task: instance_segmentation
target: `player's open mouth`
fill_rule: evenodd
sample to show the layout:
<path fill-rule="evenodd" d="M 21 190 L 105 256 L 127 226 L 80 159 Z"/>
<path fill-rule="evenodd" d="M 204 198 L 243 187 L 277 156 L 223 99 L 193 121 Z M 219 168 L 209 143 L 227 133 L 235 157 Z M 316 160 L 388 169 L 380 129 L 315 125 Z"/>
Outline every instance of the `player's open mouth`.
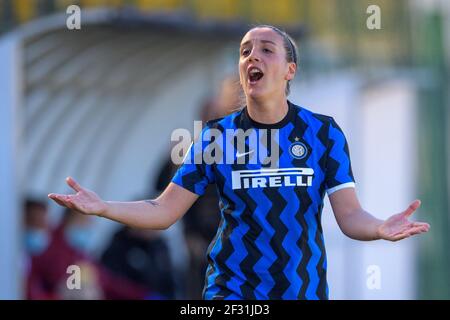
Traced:
<path fill-rule="evenodd" d="M 253 84 L 260 80 L 264 75 L 264 74 L 259 68 L 255 67 L 250 67 L 248 71 L 248 78 L 250 83 Z"/>

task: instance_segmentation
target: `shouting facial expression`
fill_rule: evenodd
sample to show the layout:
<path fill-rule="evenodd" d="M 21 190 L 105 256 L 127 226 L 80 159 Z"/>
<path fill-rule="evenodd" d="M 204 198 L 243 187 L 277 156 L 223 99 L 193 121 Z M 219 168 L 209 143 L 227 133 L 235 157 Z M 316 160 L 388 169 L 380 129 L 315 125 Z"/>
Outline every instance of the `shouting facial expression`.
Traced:
<path fill-rule="evenodd" d="M 240 79 L 243 89 L 247 97 L 259 99 L 266 98 L 276 95 L 284 95 L 286 87 L 287 81 L 292 79 L 295 75 L 296 67 L 295 63 L 291 62 L 287 62 L 283 37 L 272 29 L 264 27 L 262 28 L 255 28 L 249 31 L 243 38 L 241 42 L 240 49 L 239 69 Z"/>

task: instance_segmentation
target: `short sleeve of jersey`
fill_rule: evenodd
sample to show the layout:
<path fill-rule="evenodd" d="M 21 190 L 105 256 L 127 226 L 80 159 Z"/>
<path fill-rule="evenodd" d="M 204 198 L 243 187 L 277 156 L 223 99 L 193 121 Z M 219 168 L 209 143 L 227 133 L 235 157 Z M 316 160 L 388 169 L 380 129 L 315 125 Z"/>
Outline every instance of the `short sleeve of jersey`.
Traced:
<path fill-rule="evenodd" d="M 328 136 L 329 141 L 326 174 L 326 189 L 329 196 L 334 192 L 344 188 L 355 187 L 355 180 L 352 172 L 349 148 L 344 134 L 342 130 L 332 117 L 331 117 Z"/>
<path fill-rule="evenodd" d="M 183 164 L 180 166 L 172 179 L 172 182 L 200 196 L 204 194 L 206 188 L 209 183 L 214 183 L 215 180 L 211 165 L 205 163 L 203 157 L 202 157 L 204 150 L 208 144 L 201 138 L 208 134 L 208 126 L 202 132 L 198 140 L 191 145 L 183 161 Z"/>

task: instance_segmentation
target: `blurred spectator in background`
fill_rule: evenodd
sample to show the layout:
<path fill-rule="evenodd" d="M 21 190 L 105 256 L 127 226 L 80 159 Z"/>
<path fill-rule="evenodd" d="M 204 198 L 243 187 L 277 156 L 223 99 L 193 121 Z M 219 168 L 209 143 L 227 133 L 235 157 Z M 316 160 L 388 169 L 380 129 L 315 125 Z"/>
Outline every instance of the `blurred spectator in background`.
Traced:
<path fill-rule="evenodd" d="M 182 219 L 183 223 L 185 236 L 190 258 L 189 269 L 189 275 L 185 277 L 186 299 L 202 299 L 202 291 L 207 265 L 206 254 L 208 247 L 216 232 L 220 221 L 220 211 L 218 205 L 219 200 L 215 185 L 209 185 L 206 189 L 205 194 L 200 198 L 194 204 L 186 213 Z M 224 78 L 220 85 L 217 95 L 207 99 L 200 109 L 200 116 L 203 123 L 207 121 L 223 117 L 240 109 L 242 98 L 238 75 L 231 75 Z M 159 193 L 163 191 L 170 182 L 176 171 L 177 167 L 169 157 L 164 164 L 158 177 L 156 188 Z"/>
<path fill-rule="evenodd" d="M 202 121 L 204 122 L 215 119 L 220 118 L 239 110 L 243 106 L 244 100 L 239 78 L 238 75 L 233 74 L 226 77 L 222 80 L 216 95 L 209 99 L 204 103 L 200 109 L 200 116 Z"/>
<path fill-rule="evenodd" d="M 141 299 L 148 295 L 148 290 L 144 287 L 111 275 L 108 271 L 95 262 L 86 252 L 90 240 L 90 236 L 93 231 L 91 227 L 91 217 L 79 214 L 70 209 L 66 209 L 59 225 L 52 233 L 49 245 L 40 255 L 33 257 L 31 268 L 27 284 L 27 299 Z M 81 285 L 79 289 L 69 289 L 66 282 L 71 275 L 67 268 L 72 265 L 80 267 L 80 281 Z"/>
<path fill-rule="evenodd" d="M 176 263 L 175 259 L 173 259 L 173 265 L 175 293 L 177 299 L 190 299 L 186 292 L 186 279 L 190 278 L 192 274 L 189 274 L 190 268 L 187 268 L 185 262 L 181 262 Z M 169 156 L 164 162 L 161 168 L 157 177 L 156 182 L 153 189 L 157 193 L 161 193 L 170 182 L 177 169 L 177 167 L 171 160 L 169 151 Z M 174 231 L 178 232 L 178 237 L 181 241 L 185 242 L 184 232 L 182 228 L 180 228 Z M 171 255 L 179 253 L 175 251 L 183 250 L 184 252 L 189 251 L 185 249 L 187 246 L 180 248 L 175 248 L 178 250 L 173 250 L 174 248 L 173 243 L 171 247 L 172 250 Z"/>
<path fill-rule="evenodd" d="M 111 242 L 102 255 L 101 260 L 102 264 L 117 276 L 121 276 L 135 282 L 145 286 L 151 290 L 151 294 L 146 297 L 148 299 L 175 299 L 175 286 L 174 273 L 168 247 L 161 235 L 161 231 L 151 230 L 134 229 L 123 225 L 114 235 Z"/>
<path fill-rule="evenodd" d="M 48 219 L 48 210 L 46 202 L 33 199 L 28 199 L 25 201 L 24 212 L 24 234 L 25 238 L 24 241 L 26 252 L 30 257 L 41 254 L 48 247 L 50 240 L 50 232 L 51 234 L 50 225 Z"/>
<path fill-rule="evenodd" d="M 24 247 L 23 267 L 24 267 L 23 273 L 26 275 L 26 279 L 28 279 L 31 271 L 34 259 L 45 251 L 49 245 L 51 237 L 51 228 L 49 223 L 47 203 L 43 201 L 29 198 L 25 200 L 23 208 L 23 223 L 24 227 L 23 231 L 24 239 L 23 243 Z M 26 283 L 27 288 L 30 286 Z"/>

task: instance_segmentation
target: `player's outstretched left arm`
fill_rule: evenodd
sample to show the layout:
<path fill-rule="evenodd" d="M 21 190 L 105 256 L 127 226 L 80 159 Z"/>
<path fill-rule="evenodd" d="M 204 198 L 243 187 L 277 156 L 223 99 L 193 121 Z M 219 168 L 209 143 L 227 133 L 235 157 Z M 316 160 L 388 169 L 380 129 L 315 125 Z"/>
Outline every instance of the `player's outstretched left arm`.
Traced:
<path fill-rule="evenodd" d="M 357 198 L 356 193 L 354 188 L 345 188 L 332 193 L 329 197 L 332 208 L 339 226 L 345 235 L 353 239 L 358 240 L 375 240 L 382 239 L 392 241 L 396 241 L 404 239 L 414 235 L 420 234 L 428 231 L 430 227 L 429 223 L 421 222 L 415 222 L 410 220 L 411 216 L 420 205 L 420 200 L 416 200 L 411 203 L 407 209 L 402 212 L 393 215 L 385 221 L 376 218 L 364 210 L 361 206 Z"/>

